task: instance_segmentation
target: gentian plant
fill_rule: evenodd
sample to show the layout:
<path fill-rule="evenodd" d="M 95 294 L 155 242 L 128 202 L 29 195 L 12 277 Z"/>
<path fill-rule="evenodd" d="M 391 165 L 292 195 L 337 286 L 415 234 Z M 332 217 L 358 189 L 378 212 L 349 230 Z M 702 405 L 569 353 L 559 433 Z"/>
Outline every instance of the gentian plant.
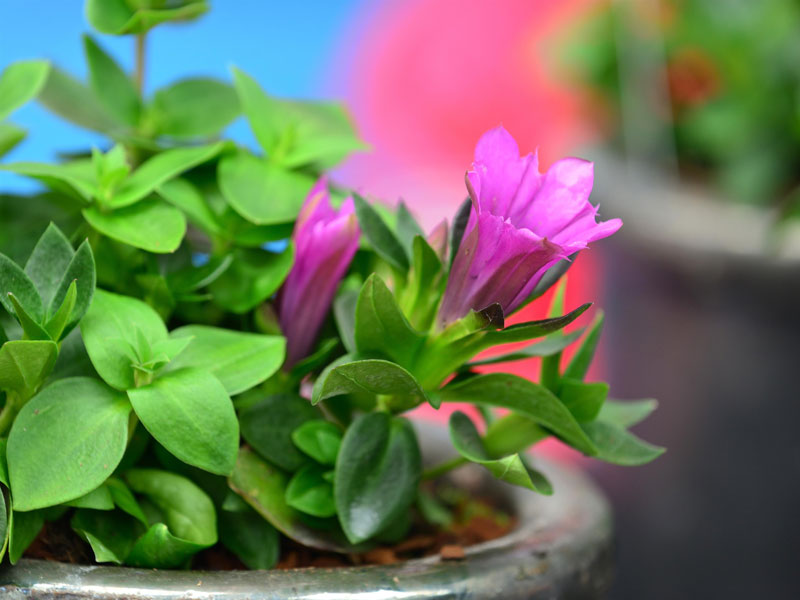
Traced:
<path fill-rule="evenodd" d="M 0 391 L 0 538 L 13 564 L 49 522 L 65 523 L 91 547 L 96 561 L 143 567 L 186 568 L 198 553 L 220 543 L 250 568 L 270 568 L 278 559 L 280 535 L 321 550 L 350 553 L 405 536 L 415 518 L 446 528 L 448 509 L 425 483 L 465 463 L 476 463 L 498 478 L 546 495 L 554 491 L 526 451 L 548 437 L 601 460 L 624 465 L 644 464 L 663 452 L 626 431 L 653 411 L 654 401 L 609 401 L 607 384 L 584 381 L 603 325 L 600 315 L 587 330 L 563 331 L 590 307 L 588 303 L 563 314 L 563 284 L 556 290 L 549 319 L 505 325 L 505 319 L 557 283 L 578 252 L 621 227 L 620 220 L 600 221 L 591 202 L 592 164 L 576 159 L 561 160 L 541 174 L 536 155 L 521 156 L 512 136 L 500 126 L 480 138 L 467 178 L 468 199 L 453 218 L 426 234 L 403 204 L 392 212 L 331 184 L 323 173 L 353 151 L 366 148 L 339 104 L 275 99 L 243 72 L 233 69 L 233 85 L 206 78 L 185 79 L 144 98 L 141 83 L 147 31 L 159 23 L 194 18 L 207 8 L 204 2 L 128 3 L 88 0 L 87 18 L 101 33 L 137 35 L 137 70 L 131 77 L 89 36 L 84 41 L 90 77 L 87 85 L 43 61 L 15 63 L 0 76 L 0 114 L 5 116 L 33 97 L 58 115 L 108 136 L 108 143 L 55 164 L 7 162 L 1 168 L 41 181 L 46 191 L 29 198 L 3 197 L 5 254 L 0 255 Z M 458 458 L 425 468 L 416 429 L 404 414 L 426 403 L 436 409 L 447 403 L 475 405 L 480 411 L 454 411 L 448 429 Z M 483 365 L 541 357 L 540 381 L 500 372 L 484 373 Z M 257 152 L 220 138 L 221 131 L 243 112 L 259 144 Z M 35 226 L 43 232 L 31 249 L 25 238 Z M 569 362 L 561 354 L 581 339 Z"/>

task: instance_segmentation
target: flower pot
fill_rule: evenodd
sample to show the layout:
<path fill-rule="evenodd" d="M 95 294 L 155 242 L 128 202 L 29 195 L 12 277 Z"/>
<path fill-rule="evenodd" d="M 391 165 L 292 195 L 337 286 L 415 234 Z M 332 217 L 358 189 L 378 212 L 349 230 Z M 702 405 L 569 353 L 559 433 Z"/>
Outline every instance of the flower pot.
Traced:
<path fill-rule="evenodd" d="M 596 197 L 605 216 L 621 216 L 626 224 L 619 235 L 604 247 L 607 368 L 613 395 L 621 398 L 654 397 L 660 400 L 659 416 L 638 429 L 644 437 L 669 448 L 668 454 L 641 470 L 620 472 L 602 469 L 597 472 L 617 509 L 619 538 L 637 540 L 620 548 L 618 597 L 654 600 L 689 597 L 768 598 L 795 597 L 797 578 L 794 564 L 800 548 L 800 522 L 795 515 L 800 502 L 800 440 L 796 427 L 800 414 L 796 380 L 800 338 L 800 241 L 797 224 L 786 229 L 784 243 L 771 255 L 765 249 L 773 218 L 766 210 L 718 201 L 705 190 L 665 179 L 655 172 L 605 156 L 597 160 L 598 186 Z"/>
<path fill-rule="evenodd" d="M 548 498 L 488 478 L 478 467 L 467 467 L 452 473 L 454 481 L 482 493 L 501 494 L 514 510 L 520 523 L 510 535 L 466 549 L 465 559 L 451 561 L 432 556 L 395 565 L 328 569 L 321 568 L 265 571 L 219 572 L 143 570 L 115 567 L 79 566 L 25 559 L 0 571 L 0 595 L 10 599 L 128 599 L 132 598 L 242 600 L 249 599 L 337 600 L 495 598 L 504 600 L 549 598 L 603 598 L 610 585 L 612 570 L 612 523 L 608 504 L 600 492 L 582 474 L 545 461 L 539 466 L 550 478 L 557 492 Z M 426 457 L 437 462 L 453 454 L 444 429 L 423 424 L 419 435 Z"/>

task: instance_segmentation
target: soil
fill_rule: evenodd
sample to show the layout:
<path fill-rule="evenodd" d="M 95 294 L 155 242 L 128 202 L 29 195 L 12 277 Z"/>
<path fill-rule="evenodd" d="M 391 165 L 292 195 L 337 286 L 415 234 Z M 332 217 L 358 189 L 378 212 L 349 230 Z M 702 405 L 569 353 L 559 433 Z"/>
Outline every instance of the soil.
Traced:
<path fill-rule="evenodd" d="M 411 559 L 439 555 L 445 560 L 461 560 L 466 547 L 507 535 L 514 527 L 515 521 L 496 499 L 489 496 L 475 498 L 466 493 L 449 489 L 443 495 L 450 494 L 449 507 L 454 517 L 452 524 L 446 527 L 434 527 L 416 516 L 408 533 L 400 542 L 376 547 L 366 552 L 357 554 L 341 554 L 323 551 L 303 546 L 284 536 L 281 541 L 280 561 L 274 568 L 283 569 L 313 567 L 326 568 L 365 565 L 387 565 Z M 94 564 L 91 547 L 74 533 L 70 527 L 68 517 L 46 523 L 39 535 L 24 554 L 26 558 L 42 559 L 75 564 Z M 196 555 L 191 568 L 198 570 L 247 570 L 246 566 L 220 543 Z"/>

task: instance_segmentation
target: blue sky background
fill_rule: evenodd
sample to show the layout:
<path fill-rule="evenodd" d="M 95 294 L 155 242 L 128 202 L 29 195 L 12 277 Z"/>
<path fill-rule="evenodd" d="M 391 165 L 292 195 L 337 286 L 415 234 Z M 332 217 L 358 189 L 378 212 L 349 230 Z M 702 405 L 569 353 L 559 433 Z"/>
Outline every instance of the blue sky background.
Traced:
<path fill-rule="evenodd" d="M 271 0 L 216 0 L 209 13 L 191 24 L 156 27 L 148 37 L 148 57 L 145 89 L 148 94 L 178 78 L 200 74 L 230 80 L 228 68 L 233 63 L 254 76 L 270 92 L 280 96 L 315 97 L 325 95 L 331 82 L 328 72 L 339 54 L 338 47 L 364 0 L 308 0 L 301 2 L 282 2 Z M 86 69 L 80 35 L 91 30 L 84 17 L 83 0 L 0 0 L 0 69 L 18 59 L 45 58 L 84 80 Z M 104 138 L 63 121 L 32 102 L 12 115 L 11 120 L 29 130 L 29 137 L 3 161 L 33 160 L 38 161 L 54 160 L 56 151 L 82 149 L 103 143 Z M 127 69 L 133 69 L 133 38 L 94 34 L 100 43 Z M 0 171 L 0 191 L 21 191 L 35 189 L 36 184 Z M 242 143 L 253 143 L 245 121 L 240 119 L 230 127 L 229 134 Z"/>

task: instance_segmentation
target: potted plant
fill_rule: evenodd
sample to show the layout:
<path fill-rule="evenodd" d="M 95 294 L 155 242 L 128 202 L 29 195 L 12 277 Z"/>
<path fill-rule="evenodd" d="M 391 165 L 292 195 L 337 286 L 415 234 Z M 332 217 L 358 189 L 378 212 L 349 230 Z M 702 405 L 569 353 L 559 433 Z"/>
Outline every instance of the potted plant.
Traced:
<path fill-rule="evenodd" d="M 718 596 L 721 579 L 729 583 L 724 596 L 735 599 L 753 593 L 780 598 L 794 589 L 792 570 L 763 551 L 733 559 L 729 551 L 732 540 L 751 548 L 793 548 L 798 528 L 786 526 L 800 497 L 798 478 L 784 476 L 797 468 L 776 449 L 777 440 L 786 440 L 784 448 L 796 446 L 791 426 L 795 402 L 793 370 L 800 327 L 795 308 L 800 297 L 800 228 L 796 217 L 798 158 L 796 34 L 800 16 L 796 3 L 778 0 L 748 3 L 685 0 L 654 3 L 621 2 L 605 5 L 588 20 L 578 43 L 570 44 L 571 60 L 593 105 L 609 116 L 606 147 L 597 153 L 599 203 L 624 219 L 627 227 L 607 247 L 605 294 L 609 320 L 608 366 L 611 383 L 622 395 L 650 390 L 665 402 L 664 418 L 642 430 L 682 449 L 624 482 L 605 472 L 619 514 L 620 535 L 639 534 L 651 550 L 647 555 L 622 547 L 619 589 L 624 597 Z M 761 471 L 761 483 L 776 491 L 768 501 L 740 490 L 740 469 Z"/>
<path fill-rule="evenodd" d="M 550 318 L 505 326 L 505 319 L 558 282 L 575 253 L 620 228 L 619 219 L 599 222 L 589 199 L 594 176 L 591 162 L 565 158 L 540 175 L 536 155 L 521 156 L 512 136 L 500 126 L 481 137 L 466 183 L 470 196 L 453 219 L 426 235 L 403 204 L 392 212 L 330 183 L 322 173 L 363 145 L 340 104 L 284 100 L 267 95 L 252 78 L 234 68 L 233 85 L 201 78 L 181 80 L 144 99 L 140 91 L 146 31 L 160 23 L 197 17 L 207 8 L 203 1 L 131 5 L 88 0 L 87 17 L 100 32 L 138 35 L 136 74 L 131 79 L 92 37 L 83 39 L 90 72 L 88 86 L 44 62 L 17 63 L 0 76 L 0 115 L 33 98 L 64 117 L 108 135 L 110 145 L 54 163 L 5 163 L 1 168 L 42 181 L 48 192 L 15 202 L 43 206 L 42 213 L 17 211 L 2 226 L 13 255 L 0 254 L 2 318 L 0 444 L 0 532 L 10 564 L 0 574 L 0 589 L 9 594 L 84 597 L 317 597 L 323 593 L 367 598 L 390 588 L 407 599 L 442 594 L 523 598 L 603 594 L 609 584 L 611 524 L 605 500 L 582 476 L 526 454 L 532 445 L 551 437 L 600 460 L 629 466 L 649 462 L 663 452 L 627 431 L 654 410 L 653 401 L 609 401 L 607 384 L 584 381 L 603 325 L 599 316 L 587 330 L 563 331 L 590 307 L 587 303 L 564 314 L 562 281 L 554 295 Z M 412 422 L 403 415 L 424 404 L 437 408 L 451 402 L 476 407 L 452 412 L 447 432 Z M 484 373 L 484 365 L 541 356 L 540 382 L 498 372 Z M 220 138 L 220 131 L 242 112 L 261 146 L 257 153 Z M 26 258 L 17 232 L 30 229 L 25 214 L 44 230 Z M 252 573 L 212 572 L 227 567 L 255 569 Z M 581 338 L 569 362 L 561 355 Z M 505 353 L 481 354 L 500 345 Z"/>

